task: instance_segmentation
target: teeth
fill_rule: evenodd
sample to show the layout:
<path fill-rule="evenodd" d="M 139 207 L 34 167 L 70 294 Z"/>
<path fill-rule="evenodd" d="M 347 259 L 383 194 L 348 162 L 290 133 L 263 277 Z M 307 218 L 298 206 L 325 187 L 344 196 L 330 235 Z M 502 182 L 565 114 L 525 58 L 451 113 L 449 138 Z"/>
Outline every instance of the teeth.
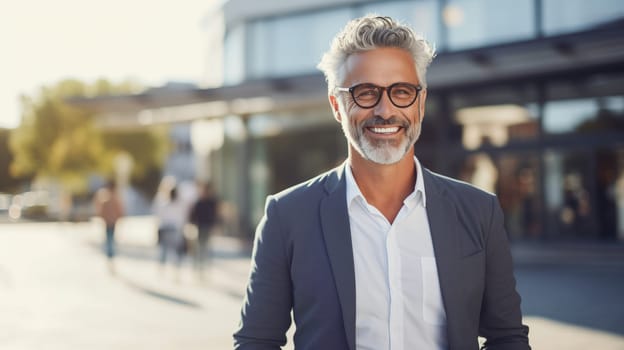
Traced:
<path fill-rule="evenodd" d="M 399 127 L 385 127 L 387 128 L 373 127 L 375 128 L 370 128 L 371 131 L 375 133 L 383 134 L 387 134 L 396 133 L 399 129 Z"/>

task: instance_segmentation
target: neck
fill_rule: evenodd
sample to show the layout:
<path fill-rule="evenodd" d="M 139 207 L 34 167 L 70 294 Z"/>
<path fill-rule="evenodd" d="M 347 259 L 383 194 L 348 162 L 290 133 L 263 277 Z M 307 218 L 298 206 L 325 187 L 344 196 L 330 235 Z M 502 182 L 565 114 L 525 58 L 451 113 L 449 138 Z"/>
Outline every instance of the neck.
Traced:
<path fill-rule="evenodd" d="M 349 163 L 356 182 L 360 190 L 367 202 L 377 208 L 386 218 L 392 224 L 403 204 L 404 199 L 413 192 L 416 178 L 416 169 L 413 158 L 413 151 L 409 151 L 399 162 L 392 164 L 378 164 L 363 158 L 356 152 L 350 152 L 349 159 Z"/>

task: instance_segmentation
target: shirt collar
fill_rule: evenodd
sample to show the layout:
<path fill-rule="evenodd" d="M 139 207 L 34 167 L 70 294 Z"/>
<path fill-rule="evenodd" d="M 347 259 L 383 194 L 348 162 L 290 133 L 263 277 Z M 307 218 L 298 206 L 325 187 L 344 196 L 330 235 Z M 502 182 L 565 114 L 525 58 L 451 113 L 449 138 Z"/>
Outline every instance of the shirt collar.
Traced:
<path fill-rule="evenodd" d="M 404 204 L 409 208 L 415 206 L 421 199 L 423 207 L 426 207 L 426 197 L 423 178 L 423 173 L 421 165 L 417 158 L 414 155 L 414 160 L 416 168 L 416 181 L 414 191 L 404 200 Z M 346 192 L 347 206 L 349 207 L 355 198 L 361 198 L 365 203 L 366 201 L 356 182 L 349 162 L 348 161 L 345 167 L 346 185 Z"/>
<path fill-rule="evenodd" d="M 423 172 L 422 167 L 418 159 L 414 156 L 414 159 L 417 171 L 415 188 L 413 193 L 416 197 L 417 200 L 419 195 L 420 197 L 423 207 L 426 207 L 426 194 L 424 185 Z"/>
<path fill-rule="evenodd" d="M 347 203 L 348 207 L 350 207 L 355 198 L 359 197 L 364 200 L 364 198 L 356 182 L 352 173 L 350 162 L 347 162 L 345 169 L 346 191 L 346 195 Z"/>

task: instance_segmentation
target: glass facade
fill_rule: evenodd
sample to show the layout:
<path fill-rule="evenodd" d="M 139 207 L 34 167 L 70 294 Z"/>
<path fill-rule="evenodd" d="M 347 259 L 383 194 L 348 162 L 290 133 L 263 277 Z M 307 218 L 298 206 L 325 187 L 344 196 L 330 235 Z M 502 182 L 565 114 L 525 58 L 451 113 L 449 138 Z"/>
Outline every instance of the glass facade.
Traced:
<path fill-rule="evenodd" d="M 257 223 L 263 214 L 266 196 L 277 192 L 313 177 L 342 163 L 347 155 L 347 145 L 338 122 L 326 123 L 309 123 L 302 126 L 268 136 L 250 139 L 249 168 L 249 181 L 252 187 L 248 189 L 250 195 L 249 222 Z M 283 119 L 284 115 L 276 118 Z"/>
<path fill-rule="evenodd" d="M 609 75 L 597 74 L 536 82 L 519 82 L 443 92 L 437 98 L 448 102 L 452 117 L 447 119 L 447 123 L 431 125 L 446 131 L 448 150 L 442 167 L 440 161 L 428 165 L 450 175 L 497 194 L 505 214 L 508 231 L 512 238 L 537 238 L 578 239 L 595 238 L 614 239 L 624 235 L 624 84 L 621 84 L 622 73 L 613 72 Z M 440 158 L 440 153 L 430 152 L 429 159 Z"/>
<path fill-rule="evenodd" d="M 624 89 L 622 73 L 614 72 L 608 75 L 597 74 L 579 79 L 562 80 L 550 82 L 547 87 L 543 113 L 544 139 L 547 147 L 544 153 L 544 173 L 546 232 L 561 237 L 574 237 L 581 238 L 596 237 L 610 239 L 624 236 L 624 159 L 622 155 L 624 151 Z"/>
<path fill-rule="evenodd" d="M 315 72 L 315 66 L 329 46 L 331 39 L 349 19 L 369 13 L 391 16 L 409 24 L 437 47 L 438 51 L 457 51 L 537 38 L 541 35 L 549 36 L 577 31 L 608 24 L 624 17 L 624 7 L 619 0 L 598 0 L 592 1 L 568 0 L 396 0 L 392 1 L 377 1 L 339 6 L 328 9 L 275 17 L 250 18 L 247 22 L 233 24 L 225 36 L 225 83 L 231 84 L 250 79 L 301 74 Z"/>
<path fill-rule="evenodd" d="M 429 90 L 423 132 L 416 146 L 416 154 L 424 165 L 434 171 L 460 179 L 497 194 L 504 211 L 509 234 L 512 239 L 624 238 L 624 73 L 621 68 L 605 72 L 593 72 L 585 67 L 584 71 L 505 80 L 471 86 L 448 86 L 441 90 Z M 250 79 L 290 76 L 315 72 L 315 67 L 333 36 L 348 19 L 368 13 L 388 15 L 410 24 L 436 45 L 440 53 L 465 50 L 477 50 L 482 47 L 528 40 L 593 28 L 624 17 L 624 8 L 619 1 L 600 0 L 589 2 L 570 0 L 398 0 L 358 3 L 276 17 L 252 18 L 231 28 L 226 37 L 227 82 L 238 82 Z M 236 141 L 230 141 L 224 149 L 236 156 L 245 155 L 245 161 L 232 161 L 231 167 L 247 163 L 247 174 L 223 173 L 224 178 L 246 176 L 252 188 L 227 188 L 235 195 L 249 194 L 249 221 L 255 223 L 262 212 L 265 196 L 309 178 L 340 163 L 347 155 L 346 143 L 338 124 L 334 122 L 328 105 L 324 110 L 300 110 L 287 116 L 282 113 L 270 113 L 248 117 L 247 125 L 251 146 L 246 150 Z"/>
<path fill-rule="evenodd" d="M 506 225 L 508 233 L 512 239 L 523 238 L 532 238 L 539 237 L 543 231 L 543 223 L 540 215 L 542 206 L 541 199 L 539 154 L 535 151 L 510 151 L 499 153 L 486 152 L 482 151 L 468 155 L 459 160 L 457 170 L 453 176 L 491 193 L 496 193 L 505 215 Z"/>

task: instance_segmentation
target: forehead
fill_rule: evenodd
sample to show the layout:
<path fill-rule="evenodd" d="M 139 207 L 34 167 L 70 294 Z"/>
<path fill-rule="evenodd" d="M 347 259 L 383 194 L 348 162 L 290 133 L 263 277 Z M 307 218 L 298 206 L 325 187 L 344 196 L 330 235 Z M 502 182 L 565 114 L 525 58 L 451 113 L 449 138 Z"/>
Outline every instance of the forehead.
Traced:
<path fill-rule="evenodd" d="M 343 67 L 344 71 L 344 77 L 343 86 L 350 86 L 365 82 L 385 86 L 398 82 L 410 82 L 419 85 L 419 81 L 413 58 L 409 52 L 405 50 L 397 48 L 379 48 L 350 55 L 345 62 Z"/>

